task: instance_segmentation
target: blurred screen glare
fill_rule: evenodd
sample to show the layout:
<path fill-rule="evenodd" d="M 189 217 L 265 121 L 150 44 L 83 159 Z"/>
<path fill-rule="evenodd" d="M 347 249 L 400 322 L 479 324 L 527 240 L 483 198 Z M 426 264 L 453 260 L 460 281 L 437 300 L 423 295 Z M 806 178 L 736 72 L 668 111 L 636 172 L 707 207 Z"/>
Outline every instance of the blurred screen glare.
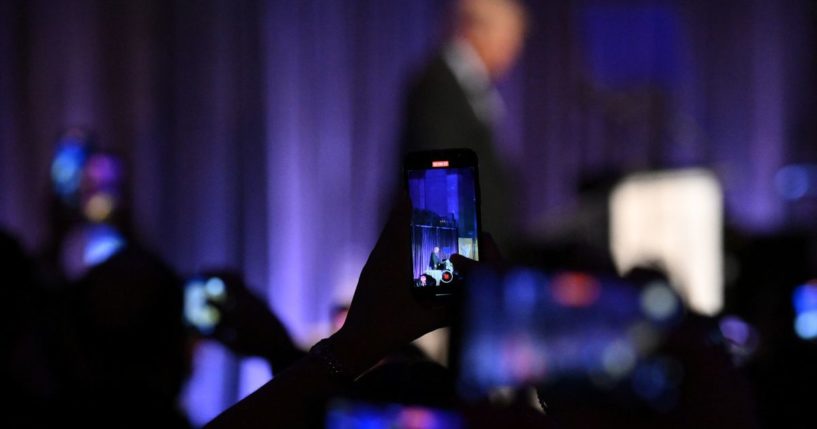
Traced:
<path fill-rule="evenodd" d="M 212 331 L 219 322 L 221 317 L 219 310 L 212 306 L 208 301 L 224 302 L 226 295 L 226 284 L 219 278 L 213 277 L 205 280 L 200 278 L 193 279 L 188 282 L 185 288 L 184 314 L 187 321 L 206 333 Z"/>
<path fill-rule="evenodd" d="M 83 262 L 88 268 L 102 263 L 107 260 L 122 249 L 125 244 L 124 238 L 113 227 L 106 225 L 98 225 L 90 228 L 87 232 L 87 239 L 83 255 Z"/>
<path fill-rule="evenodd" d="M 643 313 L 651 319 L 658 322 L 667 320 L 677 313 L 680 304 L 676 298 L 676 295 L 671 291 L 667 285 L 659 282 L 654 282 L 647 285 L 641 294 L 640 301 Z"/>
<path fill-rule="evenodd" d="M 664 266 L 671 281 L 691 309 L 702 314 L 712 315 L 721 311 L 723 299 L 722 211 L 723 199 L 721 187 L 712 173 L 701 169 L 682 170 L 636 174 L 628 177 L 615 189 L 610 198 L 611 225 L 611 250 L 618 269 L 622 274 L 638 266 L 659 262 Z"/>
<path fill-rule="evenodd" d="M 564 272 L 551 275 L 526 267 L 518 267 L 503 271 L 484 269 L 469 279 L 464 315 L 464 336 L 461 351 L 463 372 L 459 376 L 470 394 L 495 388 L 553 382 L 561 379 L 584 378 L 606 385 L 628 377 L 643 357 L 649 355 L 660 342 L 663 333 L 682 313 L 681 301 L 666 283 L 655 282 L 642 286 L 621 279 L 600 277 L 589 273 Z"/>
<path fill-rule="evenodd" d="M 69 199 L 78 191 L 80 184 L 82 172 L 87 156 L 87 149 L 82 142 L 71 139 L 66 139 L 60 143 L 55 155 L 51 167 L 51 176 L 53 185 L 56 193 L 63 199 Z"/>
<path fill-rule="evenodd" d="M 329 406 L 326 418 L 326 428 L 331 429 L 456 429 L 464 427 L 464 421 L 460 415 L 452 411 L 423 407 L 392 404 L 378 404 L 337 400 Z"/>
<path fill-rule="evenodd" d="M 794 328 L 797 335 L 801 338 L 807 340 L 812 340 L 817 338 L 817 279 L 796 288 L 793 294 L 792 299 L 795 312 L 795 317 Z"/>
<path fill-rule="evenodd" d="M 812 196 L 817 195 L 817 165 L 805 164 L 793 164 L 782 167 L 775 175 L 775 186 L 780 196 L 788 200 L 798 200 L 807 196 Z"/>

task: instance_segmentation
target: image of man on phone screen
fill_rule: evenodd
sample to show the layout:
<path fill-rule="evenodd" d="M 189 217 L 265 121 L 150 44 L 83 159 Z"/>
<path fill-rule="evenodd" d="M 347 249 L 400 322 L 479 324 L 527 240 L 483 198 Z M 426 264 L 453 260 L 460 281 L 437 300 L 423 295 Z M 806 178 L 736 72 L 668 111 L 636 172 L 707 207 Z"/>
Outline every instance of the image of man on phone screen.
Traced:
<path fill-rule="evenodd" d="M 429 267 L 430 269 L 435 270 L 443 269 L 444 264 L 440 255 L 440 250 L 439 246 L 435 246 L 430 256 Z"/>

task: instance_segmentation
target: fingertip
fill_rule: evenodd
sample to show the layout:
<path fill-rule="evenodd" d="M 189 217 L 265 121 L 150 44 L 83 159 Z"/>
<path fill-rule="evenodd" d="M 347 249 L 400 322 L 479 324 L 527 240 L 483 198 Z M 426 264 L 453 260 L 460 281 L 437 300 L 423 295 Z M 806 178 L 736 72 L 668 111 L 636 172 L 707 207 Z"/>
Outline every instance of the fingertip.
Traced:
<path fill-rule="evenodd" d="M 450 256 L 451 262 L 455 264 L 455 265 L 469 267 L 475 264 L 477 262 L 475 261 L 459 254 L 454 254 Z"/>
<path fill-rule="evenodd" d="M 454 262 L 470 261 L 470 259 L 463 256 L 459 254 L 456 253 L 449 256 L 453 263 Z"/>
<path fill-rule="evenodd" d="M 480 253 L 482 257 L 479 259 L 491 262 L 498 262 L 504 259 L 500 251 L 498 246 L 491 233 L 483 231 L 480 234 Z"/>

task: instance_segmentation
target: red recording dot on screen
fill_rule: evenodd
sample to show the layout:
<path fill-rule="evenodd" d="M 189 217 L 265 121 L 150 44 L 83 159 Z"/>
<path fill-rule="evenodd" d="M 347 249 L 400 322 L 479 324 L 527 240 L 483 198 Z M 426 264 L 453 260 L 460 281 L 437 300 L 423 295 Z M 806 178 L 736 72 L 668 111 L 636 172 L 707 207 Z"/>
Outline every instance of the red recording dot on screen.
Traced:
<path fill-rule="evenodd" d="M 444 272 L 442 275 L 442 279 L 445 281 L 450 281 L 452 278 L 452 276 L 450 272 Z"/>
<path fill-rule="evenodd" d="M 449 166 L 449 161 L 445 160 L 443 161 L 432 161 L 432 167 L 436 168 L 447 167 Z"/>

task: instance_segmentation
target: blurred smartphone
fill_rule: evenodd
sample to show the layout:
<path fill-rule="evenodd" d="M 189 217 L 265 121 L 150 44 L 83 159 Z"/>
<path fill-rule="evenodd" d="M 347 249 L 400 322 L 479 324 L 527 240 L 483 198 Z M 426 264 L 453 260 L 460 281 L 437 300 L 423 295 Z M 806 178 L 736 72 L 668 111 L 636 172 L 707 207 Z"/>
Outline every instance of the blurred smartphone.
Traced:
<path fill-rule="evenodd" d="M 411 232 L 411 271 L 410 287 L 415 294 L 425 297 L 438 297 L 452 295 L 462 288 L 462 275 L 450 260 L 451 255 L 458 254 L 475 260 L 479 260 L 480 204 L 477 155 L 473 151 L 465 149 L 416 152 L 407 154 L 404 164 L 404 179 L 412 204 L 412 215 L 409 227 Z"/>
<path fill-rule="evenodd" d="M 215 302 L 221 303 L 225 301 L 227 297 L 226 286 L 224 280 L 218 277 L 213 277 L 195 276 L 188 279 L 185 284 L 184 291 L 184 317 L 187 324 L 203 335 L 208 335 L 212 333 L 218 324 L 221 318 L 220 311 L 210 303 Z"/>
<path fill-rule="evenodd" d="M 396 404 L 377 404 L 358 401 L 334 400 L 328 407 L 325 428 L 330 429 L 459 429 L 465 427 L 464 419 L 456 412 L 425 407 Z"/>
<path fill-rule="evenodd" d="M 664 328 L 676 320 L 682 310 L 682 303 L 665 281 L 653 281 L 638 285 L 622 278 L 601 276 L 584 272 L 560 272 L 550 273 L 531 267 L 489 268 L 482 267 L 469 278 L 463 306 L 462 337 L 459 352 L 459 380 L 464 393 L 478 396 L 495 388 L 528 386 L 575 379 L 615 382 L 628 376 L 635 368 L 640 358 L 646 355 L 660 338 Z"/>

